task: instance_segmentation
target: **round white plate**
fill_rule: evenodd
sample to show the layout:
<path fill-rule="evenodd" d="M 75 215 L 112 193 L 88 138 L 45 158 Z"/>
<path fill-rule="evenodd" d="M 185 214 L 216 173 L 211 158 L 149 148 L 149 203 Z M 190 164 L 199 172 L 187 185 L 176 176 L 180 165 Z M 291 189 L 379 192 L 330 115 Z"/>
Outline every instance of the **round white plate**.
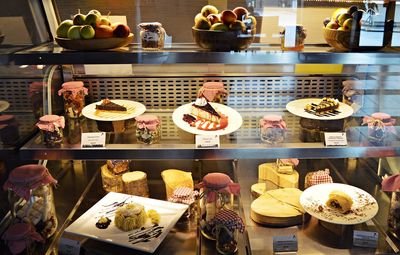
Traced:
<path fill-rule="evenodd" d="M 2 112 L 8 109 L 10 105 L 7 101 L 0 100 L 0 112 Z"/>
<path fill-rule="evenodd" d="M 100 111 L 96 110 L 95 106 L 101 104 L 102 101 L 96 102 L 89 105 L 83 108 L 82 113 L 87 118 L 99 121 L 117 121 L 131 119 L 140 115 L 146 111 L 146 107 L 141 103 L 133 101 L 127 100 L 116 99 L 111 101 L 115 103 L 123 106 L 127 108 L 127 112 L 120 112 L 114 111 L 110 112 L 104 111 Z"/>
<path fill-rule="evenodd" d="M 369 220 L 375 216 L 378 211 L 378 205 L 375 199 L 368 193 L 363 190 L 353 186 L 337 183 L 330 183 L 326 184 L 321 184 L 312 186 L 306 189 L 302 194 L 300 198 L 300 203 L 307 213 L 319 219 L 330 223 L 346 225 L 350 225 L 359 224 Z M 349 195 L 353 200 L 353 204 L 350 212 L 346 214 L 343 214 L 326 206 L 325 203 L 328 199 L 330 193 L 334 190 L 339 190 Z M 322 211 L 318 210 L 321 205 Z"/>
<path fill-rule="evenodd" d="M 291 113 L 300 117 L 309 118 L 307 119 L 324 120 L 337 120 L 346 118 L 352 115 L 353 113 L 353 108 L 350 106 L 346 104 L 340 102 L 339 104 L 339 108 L 336 110 L 340 112 L 340 113 L 334 116 L 317 116 L 313 114 L 309 113 L 304 110 L 305 106 L 312 103 L 319 104 L 319 102 L 323 99 L 315 98 L 309 98 L 305 99 L 300 99 L 289 102 L 286 106 L 286 109 Z"/>
<path fill-rule="evenodd" d="M 224 135 L 229 134 L 235 131 L 241 127 L 243 121 L 241 115 L 235 110 L 225 105 L 220 104 L 216 103 L 210 103 L 216 111 L 228 116 L 228 124 L 226 128 L 220 130 L 210 131 L 200 130 L 194 127 L 191 127 L 187 122 L 183 121 L 183 114 L 190 114 L 190 110 L 193 103 L 189 103 L 179 107 L 174 111 L 172 116 L 173 118 L 173 122 L 180 128 L 185 131 L 193 134 L 204 135 Z"/>

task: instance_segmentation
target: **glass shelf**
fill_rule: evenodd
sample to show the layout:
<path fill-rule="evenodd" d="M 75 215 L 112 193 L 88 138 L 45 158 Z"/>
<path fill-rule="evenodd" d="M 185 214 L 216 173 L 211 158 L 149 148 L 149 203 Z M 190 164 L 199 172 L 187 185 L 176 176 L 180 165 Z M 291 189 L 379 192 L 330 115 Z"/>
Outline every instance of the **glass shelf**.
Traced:
<path fill-rule="evenodd" d="M 314 63 L 363 64 L 367 63 L 372 64 L 398 64 L 400 50 L 392 48 L 386 48 L 380 51 L 362 52 L 339 52 L 328 46 L 323 44 L 319 45 L 307 45 L 303 51 L 299 52 L 283 52 L 279 45 L 259 44 L 255 43 L 247 50 L 236 52 L 211 52 L 203 50 L 193 43 L 176 43 L 171 45 L 160 51 L 143 51 L 138 44 L 132 44 L 128 47 L 123 47 L 118 49 L 101 51 L 78 51 L 66 50 L 54 43 L 47 43 L 39 46 L 17 52 L 12 56 L 12 60 L 18 65 L 39 64 L 152 64 L 176 64 L 199 63 L 216 64 L 214 63 L 227 64 L 283 64 Z"/>

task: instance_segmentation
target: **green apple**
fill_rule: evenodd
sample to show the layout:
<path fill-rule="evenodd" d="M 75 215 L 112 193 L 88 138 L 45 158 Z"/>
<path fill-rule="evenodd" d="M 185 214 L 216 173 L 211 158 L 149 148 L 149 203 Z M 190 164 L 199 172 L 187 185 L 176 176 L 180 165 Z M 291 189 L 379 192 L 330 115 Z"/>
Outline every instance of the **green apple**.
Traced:
<path fill-rule="evenodd" d="M 100 17 L 98 15 L 94 13 L 91 13 L 87 15 L 85 21 L 85 25 L 90 25 L 95 28 L 99 22 L 100 21 Z"/>
<path fill-rule="evenodd" d="M 227 31 L 229 30 L 228 26 L 222 23 L 216 23 L 212 25 L 210 29 L 210 30 L 215 31 Z"/>
<path fill-rule="evenodd" d="M 201 10 L 201 14 L 205 17 L 206 17 L 210 14 L 218 14 L 218 10 L 215 6 L 211 5 L 205 5 L 207 6 L 203 6 Z"/>
<path fill-rule="evenodd" d="M 195 24 L 195 28 L 199 29 L 208 30 L 210 29 L 211 25 L 211 24 L 208 20 L 208 19 L 204 17 L 200 17 L 202 18 L 199 18 Z"/>
<path fill-rule="evenodd" d="M 353 19 L 354 18 L 350 18 L 346 20 L 343 24 L 343 26 L 344 30 L 350 30 L 352 29 Z"/>
<path fill-rule="evenodd" d="M 58 37 L 63 38 L 67 38 L 68 36 L 68 31 L 71 26 L 73 26 L 73 21 L 68 19 L 69 20 L 63 20 L 65 21 L 61 22 L 56 31 L 57 38 Z"/>
<path fill-rule="evenodd" d="M 75 25 L 83 25 L 85 22 L 85 18 L 87 17 L 83 14 L 79 13 L 75 15 L 74 14 L 73 23 Z"/>
<path fill-rule="evenodd" d="M 94 38 L 95 34 L 95 31 L 93 27 L 89 25 L 85 25 L 80 28 L 80 36 L 84 39 L 90 39 Z"/>
<path fill-rule="evenodd" d="M 229 29 L 235 31 L 240 31 L 244 32 L 246 30 L 246 26 L 245 25 L 242 21 L 237 20 L 233 22 L 229 25 Z"/>
<path fill-rule="evenodd" d="M 344 23 L 347 19 L 352 18 L 352 17 L 353 16 L 348 13 L 343 13 L 339 15 L 337 19 L 337 23 L 342 27 Z"/>
<path fill-rule="evenodd" d="M 98 26 L 103 25 L 111 26 L 111 23 L 109 19 L 105 17 L 101 17 L 103 18 L 100 18 L 99 23 L 97 24 Z"/>
<path fill-rule="evenodd" d="M 100 18 L 102 16 L 100 12 L 98 10 L 92 9 L 94 10 L 91 10 L 87 13 L 90 14 L 95 14 L 99 16 Z"/>
<path fill-rule="evenodd" d="M 67 37 L 70 39 L 81 39 L 80 32 L 81 26 L 78 26 L 74 25 L 70 27 L 68 31 Z"/>

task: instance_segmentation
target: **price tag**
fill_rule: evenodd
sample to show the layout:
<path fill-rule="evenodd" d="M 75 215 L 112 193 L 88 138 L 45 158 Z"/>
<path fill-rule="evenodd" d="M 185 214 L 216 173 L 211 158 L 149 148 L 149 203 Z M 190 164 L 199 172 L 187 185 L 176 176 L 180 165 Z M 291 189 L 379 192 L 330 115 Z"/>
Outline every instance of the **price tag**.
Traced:
<path fill-rule="evenodd" d="M 325 139 L 325 145 L 328 146 L 347 146 L 347 137 L 345 132 L 326 132 L 324 133 Z"/>
<path fill-rule="evenodd" d="M 64 255 L 79 255 L 80 253 L 81 244 L 79 240 L 75 240 L 64 237 L 61 237 L 60 241 L 59 242 L 58 250 L 59 254 Z"/>
<path fill-rule="evenodd" d="M 106 134 L 105 132 L 95 132 L 91 133 L 82 133 L 81 140 L 81 148 L 105 148 L 105 144 Z"/>
<path fill-rule="evenodd" d="M 377 248 L 378 244 L 378 239 L 379 235 L 377 232 L 369 231 L 362 231 L 354 230 L 353 235 L 353 245 L 355 246 L 371 248 Z"/>
<path fill-rule="evenodd" d="M 297 252 L 298 250 L 298 245 L 297 236 L 295 235 L 292 235 L 288 236 L 274 236 L 273 239 L 273 251 L 276 252 Z"/>
<path fill-rule="evenodd" d="M 220 146 L 220 142 L 219 135 L 196 135 L 196 148 L 219 148 Z"/>

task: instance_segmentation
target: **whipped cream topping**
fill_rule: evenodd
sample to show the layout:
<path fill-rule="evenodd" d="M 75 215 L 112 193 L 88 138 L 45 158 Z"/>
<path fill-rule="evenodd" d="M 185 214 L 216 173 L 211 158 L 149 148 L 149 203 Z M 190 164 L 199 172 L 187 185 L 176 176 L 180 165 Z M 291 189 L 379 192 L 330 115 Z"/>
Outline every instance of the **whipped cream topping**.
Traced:
<path fill-rule="evenodd" d="M 200 98 L 197 98 L 194 104 L 198 106 L 204 106 L 208 103 L 207 102 L 206 98 L 202 97 L 198 97 Z"/>

